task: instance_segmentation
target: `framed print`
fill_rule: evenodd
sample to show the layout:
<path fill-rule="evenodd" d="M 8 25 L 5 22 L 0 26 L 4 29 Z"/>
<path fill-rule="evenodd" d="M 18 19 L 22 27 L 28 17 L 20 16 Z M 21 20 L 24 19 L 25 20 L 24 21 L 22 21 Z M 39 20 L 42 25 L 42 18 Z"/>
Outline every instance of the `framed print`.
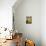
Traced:
<path fill-rule="evenodd" d="M 32 24 L 32 16 L 26 16 L 26 24 Z"/>

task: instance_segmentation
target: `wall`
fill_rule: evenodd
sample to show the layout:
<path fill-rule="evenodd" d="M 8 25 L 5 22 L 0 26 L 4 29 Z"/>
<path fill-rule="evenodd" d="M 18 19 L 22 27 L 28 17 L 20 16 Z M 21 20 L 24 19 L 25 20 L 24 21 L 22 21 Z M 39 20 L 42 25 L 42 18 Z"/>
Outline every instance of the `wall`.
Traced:
<path fill-rule="evenodd" d="M 25 38 L 28 37 L 26 38 L 31 39 L 35 41 L 36 45 L 37 46 L 41 46 L 41 33 L 40 35 L 41 31 L 41 0 L 23 0 L 23 2 L 19 5 L 18 6 L 16 9 L 14 7 L 15 12 L 14 10 L 14 15 L 15 19 L 14 17 L 15 21 L 15 28 L 19 31 L 17 32 L 22 32 L 23 33 Z M 26 24 L 26 16 L 32 16 L 32 24 Z M 15 6 L 15 5 L 14 4 L 14 6 Z"/>
<path fill-rule="evenodd" d="M 12 28 L 12 8 L 13 4 L 17 1 L 15 0 L 0 0 L 0 27 L 6 27 L 10 29 Z"/>
<path fill-rule="evenodd" d="M 42 0 L 41 3 L 41 36 L 42 46 L 46 46 L 46 0 Z"/>

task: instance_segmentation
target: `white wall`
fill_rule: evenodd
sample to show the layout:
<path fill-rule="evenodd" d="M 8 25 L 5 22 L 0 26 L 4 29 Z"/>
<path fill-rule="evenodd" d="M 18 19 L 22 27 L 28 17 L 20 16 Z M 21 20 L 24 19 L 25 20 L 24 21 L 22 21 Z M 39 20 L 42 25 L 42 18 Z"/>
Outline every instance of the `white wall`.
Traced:
<path fill-rule="evenodd" d="M 42 0 L 41 3 L 41 37 L 42 39 L 41 38 L 42 42 L 42 46 L 46 46 L 46 0 Z"/>
<path fill-rule="evenodd" d="M 14 14 L 15 18 L 15 27 L 18 31 L 23 33 L 25 38 L 28 37 L 26 38 L 31 39 L 35 41 L 36 45 L 37 46 L 42 46 L 40 45 L 41 43 L 40 39 L 41 41 L 41 33 L 40 35 L 41 31 L 41 0 L 23 0 L 23 2 L 15 9 L 13 10 L 15 10 Z M 32 24 L 26 24 L 26 16 L 32 16 Z M 27 36 L 27 34 L 28 34 L 28 35 Z"/>
<path fill-rule="evenodd" d="M 0 27 L 6 27 L 10 29 L 12 28 L 12 8 L 13 4 L 17 1 L 15 0 L 0 0 Z"/>

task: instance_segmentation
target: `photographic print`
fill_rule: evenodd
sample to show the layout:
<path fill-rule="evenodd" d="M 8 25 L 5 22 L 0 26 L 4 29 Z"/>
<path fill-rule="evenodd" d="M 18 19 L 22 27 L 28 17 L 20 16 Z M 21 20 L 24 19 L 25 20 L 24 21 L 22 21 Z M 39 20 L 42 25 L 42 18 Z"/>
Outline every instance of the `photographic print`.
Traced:
<path fill-rule="evenodd" d="M 26 16 L 26 24 L 32 24 L 32 16 Z"/>

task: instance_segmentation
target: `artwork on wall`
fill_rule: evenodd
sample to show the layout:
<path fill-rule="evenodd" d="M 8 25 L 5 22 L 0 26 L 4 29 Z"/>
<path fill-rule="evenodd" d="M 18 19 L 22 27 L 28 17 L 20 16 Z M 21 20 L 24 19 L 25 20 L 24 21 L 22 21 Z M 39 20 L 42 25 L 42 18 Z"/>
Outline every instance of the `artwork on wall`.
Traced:
<path fill-rule="evenodd" d="M 32 16 L 26 16 L 26 24 L 32 24 Z"/>

